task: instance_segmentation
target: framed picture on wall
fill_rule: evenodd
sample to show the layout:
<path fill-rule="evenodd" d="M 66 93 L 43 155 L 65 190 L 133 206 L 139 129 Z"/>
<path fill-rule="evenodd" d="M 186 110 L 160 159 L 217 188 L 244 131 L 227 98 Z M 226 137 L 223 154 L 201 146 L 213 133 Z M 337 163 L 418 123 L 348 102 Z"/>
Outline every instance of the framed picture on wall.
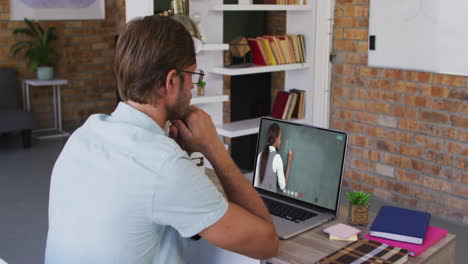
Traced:
<path fill-rule="evenodd" d="M 22 20 L 25 18 L 39 20 L 84 20 L 105 19 L 105 0 L 10 0 L 10 20 Z"/>

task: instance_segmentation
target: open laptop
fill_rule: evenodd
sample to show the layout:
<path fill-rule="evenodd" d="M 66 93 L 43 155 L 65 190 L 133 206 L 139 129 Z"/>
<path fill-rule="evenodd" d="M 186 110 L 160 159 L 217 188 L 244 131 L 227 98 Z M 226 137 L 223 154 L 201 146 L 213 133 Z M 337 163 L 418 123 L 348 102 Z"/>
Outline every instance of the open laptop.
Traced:
<path fill-rule="evenodd" d="M 281 239 L 287 239 L 304 231 L 334 219 L 338 214 L 341 186 L 347 142 L 347 134 L 343 132 L 315 127 L 271 118 L 262 118 L 257 142 L 256 155 L 252 183 L 264 201 L 272 216 L 273 222 Z M 288 156 L 291 150 L 293 155 L 288 174 Z M 266 148 L 270 153 L 262 160 L 261 154 Z M 282 142 L 273 142 L 279 134 Z M 279 148 L 267 146 L 268 141 Z M 281 133 L 278 133 L 278 126 Z"/>

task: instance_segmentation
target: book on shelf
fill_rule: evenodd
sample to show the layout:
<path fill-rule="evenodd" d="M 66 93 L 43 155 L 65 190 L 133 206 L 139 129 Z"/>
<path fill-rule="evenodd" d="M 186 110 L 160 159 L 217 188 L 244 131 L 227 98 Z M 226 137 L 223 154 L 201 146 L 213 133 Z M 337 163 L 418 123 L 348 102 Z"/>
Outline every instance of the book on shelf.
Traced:
<path fill-rule="evenodd" d="M 290 92 L 288 92 L 288 97 L 287 102 L 283 111 L 282 116 L 281 114 L 281 119 L 287 119 L 288 112 L 288 108 L 289 109 L 291 105 L 292 97 Z"/>
<path fill-rule="evenodd" d="M 268 39 L 260 37 L 256 39 L 258 39 L 262 44 L 267 58 L 267 60 L 269 63 L 269 65 L 277 65 L 277 63 L 273 53 L 272 50 L 271 46 Z"/>
<path fill-rule="evenodd" d="M 305 40 L 303 35 L 299 35 L 300 45 L 301 49 L 299 50 L 301 50 L 301 54 L 302 62 L 305 62 L 305 56 L 306 58 L 305 49 Z"/>
<path fill-rule="evenodd" d="M 298 54 L 299 63 L 300 62 L 305 62 L 305 56 L 303 48 L 304 47 L 303 43 L 304 39 L 302 35 L 295 35 L 295 42 L 297 46 Z"/>
<path fill-rule="evenodd" d="M 296 118 L 300 119 L 304 118 L 304 111 L 305 91 L 303 90 L 295 89 L 291 89 L 290 92 L 293 93 L 297 94 L 298 97 L 297 100 L 296 104 L 292 112 L 291 118 Z"/>
<path fill-rule="evenodd" d="M 287 119 L 296 118 L 300 119 L 304 118 L 304 111 L 305 91 L 296 89 L 293 89 L 289 91 L 282 91 L 278 92 L 273 105 L 273 110 L 271 116 L 278 119 Z"/>
<path fill-rule="evenodd" d="M 272 50 L 274 57 L 275 57 L 278 64 L 285 64 L 286 62 L 279 47 L 279 43 L 277 38 L 273 36 L 269 36 L 265 35 L 263 38 L 268 40 Z"/>
<path fill-rule="evenodd" d="M 292 52 L 291 54 L 291 49 L 288 38 L 285 34 L 285 36 L 280 36 L 278 37 L 280 41 L 282 51 L 286 56 L 287 62 L 290 63 L 295 63 L 295 61 Z"/>
<path fill-rule="evenodd" d="M 364 238 L 386 244 L 392 246 L 407 249 L 410 256 L 415 257 L 419 255 L 447 235 L 447 231 L 448 230 L 432 226 L 429 226 L 425 235 L 423 244 L 421 245 L 397 241 L 383 238 L 373 237 L 367 234 Z"/>
<path fill-rule="evenodd" d="M 290 93 L 285 91 L 279 91 L 276 97 L 271 115 L 274 118 L 281 119 L 285 110 L 289 97 Z"/>
<path fill-rule="evenodd" d="M 264 66 L 268 65 L 263 54 L 257 39 L 253 38 L 247 38 L 248 42 L 251 48 L 251 54 L 254 64 Z"/>
<path fill-rule="evenodd" d="M 290 53 L 289 55 L 289 50 L 287 46 L 287 42 L 285 38 L 283 37 L 277 37 L 278 39 L 280 50 L 284 56 L 285 60 L 285 63 L 292 63 Z"/>
<path fill-rule="evenodd" d="M 266 50 L 263 41 L 257 38 L 255 38 L 255 41 L 258 45 L 261 55 L 263 59 L 266 63 L 268 65 L 270 65 L 271 64 L 267 56 Z"/>
<path fill-rule="evenodd" d="M 301 62 L 300 48 L 299 39 L 298 35 L 294 34 L 292 34 L 288 36 L 290 37 L 294 52 L 296 62 Z"/>
<path fill-rule="evenodd" d="M 294 63 L 301 63 L 305 62 L 304 48 L 305 48 L 303 35 L 291 34 L 286 35 L 278 36 L 271 36 L 265 35 L 260 37 L 247 39 L 251 49 L 253 62 L 257 65 L 265 66 L 268 65 L 274 65 Z"/>
<path fill-rule="evenodd" d="M 281 119 L 285 119 L 287 110 L 289 106 L 291 98 L 290 95 L 289 91 L 286 99 L 286 102 L 283 109 L 282 110 L 281 115 L 277 118 Z"/>
<path fill-rule="evenodd" d="M 370 236 L 378 237 L 421 245 L 423 244 L 425 235 L 432 215 L 426 212 L 390 206 L 382 206 L 380 209 L 370 229 Z"/>
<path fill-rule="evenodd" d="M 286 35 L 285 37 L 287 41 L 287 44 L 291 58 L 292 63 L 296 63 L 297 61 L 295 55 L 294 47 L 293 46 L 292 39 L 290 35 Z"/>
<path fill-rule="evenodd" d="M 287 108 L 286 110 L 285 118 L 282 119 L 291 119 L 292 114 L 293 110 L 295 107 L 297 100 L 297 94 L 295 93 L 290 93 L 290 103 Z"/>
<path fill-rule="evenodd" d="M 405 249 L 394 247 L 374 241 L 363 239 L 359 239 L 359 240 L 348 245 L 334 252 L 318 261 L 317 264 L 337 264 L 360 263 L 369 263 L 392 264 L 402 264 L 408 262 L 408 251 Z"/>

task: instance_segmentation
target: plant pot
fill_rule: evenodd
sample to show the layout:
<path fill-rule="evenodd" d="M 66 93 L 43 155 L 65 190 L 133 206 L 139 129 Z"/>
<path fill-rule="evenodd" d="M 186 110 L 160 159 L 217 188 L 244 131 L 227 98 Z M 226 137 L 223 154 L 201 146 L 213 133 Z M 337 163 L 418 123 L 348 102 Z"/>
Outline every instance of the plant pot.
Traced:
<path fill-rule="evenodd" d="M 197 86 L 197 95 L 204 95 L 205 93 L 205 86 Z"/>
<path fill-rule="evenodd" d="M 349 204 L 348 211 L 348 223 L 351 225 L 363 225 L 367 224 L 368 214 L 368 205 L 359 205 Z"/>
<path fill-rule="evenodd" d="M 38 80 L 52 80 L 54 76 L 53 75 L 53 67 L 45 66 L 41 66 L 37 68 L 37 76 Z"/>

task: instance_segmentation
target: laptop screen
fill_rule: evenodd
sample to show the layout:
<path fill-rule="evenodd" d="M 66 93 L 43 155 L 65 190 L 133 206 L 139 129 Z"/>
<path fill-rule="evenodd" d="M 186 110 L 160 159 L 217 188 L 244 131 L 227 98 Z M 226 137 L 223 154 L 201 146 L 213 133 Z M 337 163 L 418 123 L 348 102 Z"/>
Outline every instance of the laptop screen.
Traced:
<path fill-rule="evenodd" d="M 334 211 L 337 210 L 347 138 L 346 133 L 327 129 L 323 129 L 274 119 L 262 118 L 257 144 L 255 167 L 253 178 L 253 184 L 257 188 L 283 196 L 311 204 Z"/>

